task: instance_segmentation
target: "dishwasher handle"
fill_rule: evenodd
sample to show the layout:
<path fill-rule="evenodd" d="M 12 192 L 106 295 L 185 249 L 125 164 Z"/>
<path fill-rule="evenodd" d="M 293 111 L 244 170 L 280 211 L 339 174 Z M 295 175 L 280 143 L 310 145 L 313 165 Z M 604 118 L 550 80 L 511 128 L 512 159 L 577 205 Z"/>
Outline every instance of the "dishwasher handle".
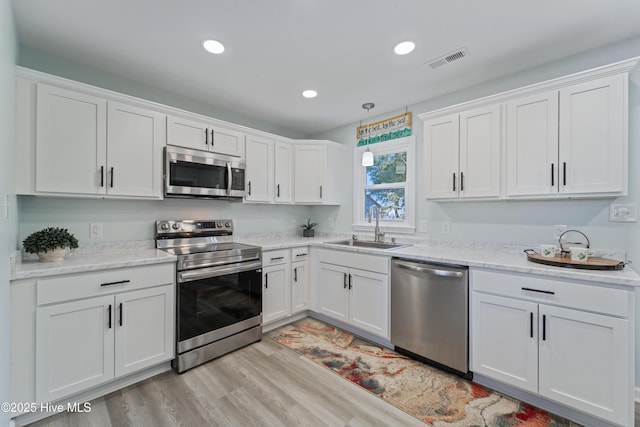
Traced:
<path fill-rule="evenodd" d="M 397 263 L 396 265 L 400 268 L 405 269 L 416 272 L 427 273 L 431 275 L 439 276 L 444 277 L 450 277 L 459 278 L 464 276 L 464 272 L 443 269 L 435 267 L 426 266 L 421 264 L 407 263 Z"/>

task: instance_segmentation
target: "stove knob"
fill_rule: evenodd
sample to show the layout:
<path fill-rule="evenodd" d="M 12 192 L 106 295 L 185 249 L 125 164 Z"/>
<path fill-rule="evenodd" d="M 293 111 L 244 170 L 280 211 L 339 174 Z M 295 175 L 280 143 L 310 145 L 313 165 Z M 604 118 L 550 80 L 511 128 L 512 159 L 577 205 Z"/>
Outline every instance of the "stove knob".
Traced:
<path fill-rule="evenodd" d="M 230 222 L 228 220 L 225 224 L 225 227 L 230 228 L 231 226 Z"/>
<path fill-rule="evenodd" d="M 165 231 L 169 229 L 169 227 L 168 223 L 163 223 L 160 225 L 160 229 L 162 230 L 166 230 Z"/>
<path fill-rule="evenodd" d="M 223 227 L 223 223 L 220 221 L 216 222 L 216 224 L 217 228 L 221 228 Z"/>
<path fill-rule="evenodd" d="M 181 226 L 180 225 L 179 223 L 174 223 L 172 226 L 173 229 L 175 230 L 179 230 Z"/>

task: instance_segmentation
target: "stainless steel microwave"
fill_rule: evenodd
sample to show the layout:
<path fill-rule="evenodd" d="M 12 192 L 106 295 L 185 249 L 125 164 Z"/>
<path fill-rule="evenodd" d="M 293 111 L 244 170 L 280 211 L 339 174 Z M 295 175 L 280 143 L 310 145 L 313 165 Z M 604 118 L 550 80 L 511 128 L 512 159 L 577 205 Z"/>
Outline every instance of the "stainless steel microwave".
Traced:
<path fill-rule="evenodd" d="M 245 161 L 239 158 L 203 151 L 170 146 L 166 146 L 164 150 L 164 173 L 165 189 L 164 193 L 166 197 L 188 197 L 211 198 L 239 199 L 245 196 Z"/>

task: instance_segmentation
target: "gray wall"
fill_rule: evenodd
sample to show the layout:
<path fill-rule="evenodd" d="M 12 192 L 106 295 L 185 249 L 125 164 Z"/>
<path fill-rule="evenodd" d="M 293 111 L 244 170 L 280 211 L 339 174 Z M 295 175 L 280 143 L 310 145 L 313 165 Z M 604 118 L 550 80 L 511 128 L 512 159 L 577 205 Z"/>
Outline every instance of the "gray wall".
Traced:
<path fill-rule="evenodd" d="M 626 250 L 628 259 L 633 260 L 636 271 L 640 271 L 640 225 L 636 223 L 612 223 L 608 221 L 609 203 L 640 203 L 640 66 L 634 74 L 634 81 L 629 82 L 629 196 L 620 198 L 601 200 L 581 200 L 437 203 L 426 201 L 423 196 L 422 143 L 423 126 L 418 114 L 550 79 L 631 58 L 640 56 L 640 37 L 580 54 L 563 60 L 437 98 L 407 106 L 414 116 L 413 129 L 417 145 L 417 221 L 425 219 L 428 223 L 428 233 L 415 233 L 419 236 L 450 239 L 521 243 L 535 246 L 541 243 L 552 243 L 553 224 L 561 224 L 584 231 L 590 238 L 593 247 Z M 335 217 L 337 230 L 350 231 L 352 220 L 352 202 L 338 209 L 316 209 L 317 220 L 324 221 L 329 217 Z M 313 137 L 331 139 L 355 148 L 355 130 L 359 123 L 353 124 L 319 134 Z M 640 387 L 640 315 L 636 319 L 636 384 Z M 383 113 L 371 118 L 371 122 L 402 113 L 405 109 Z M 451 235 L 441 234 L 442 222 L 451 222 Z M 352 188 L 352 176 L 344 176 L 345 188 Z M 636 294 L 636 311 L 640 313 L 640 290 Z M 351 160 L 354 150 L 348 150 Z"/>
<path fill-rule="evenodd" d="M 17 214 L 14 184 L 15 116 L 15 67 L 17 51 L 16 35 L 13 10 L 10 0 L 0 0 L 0 156 L 0 402 L 10 402 L 10 323 L 9 257 L 15 252 L 17 241 Z M 0 412 L 0 426 L 9 426 L 10 413 Z M 4 217 L 4 194 L 9 194 L 9 218 Z"/>

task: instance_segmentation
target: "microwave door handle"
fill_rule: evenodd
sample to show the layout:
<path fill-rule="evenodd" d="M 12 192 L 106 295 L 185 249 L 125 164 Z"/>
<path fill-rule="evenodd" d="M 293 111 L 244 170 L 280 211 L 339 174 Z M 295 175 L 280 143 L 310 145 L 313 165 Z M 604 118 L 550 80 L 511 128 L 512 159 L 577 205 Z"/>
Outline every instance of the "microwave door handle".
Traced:
<path fill-rule="evenodd" d="M 227 171 L 227 195 L 229 195 L 231 194 L 232 186 L 232 172 L 231 163 L 229 162 L 226 163 Z"/>

